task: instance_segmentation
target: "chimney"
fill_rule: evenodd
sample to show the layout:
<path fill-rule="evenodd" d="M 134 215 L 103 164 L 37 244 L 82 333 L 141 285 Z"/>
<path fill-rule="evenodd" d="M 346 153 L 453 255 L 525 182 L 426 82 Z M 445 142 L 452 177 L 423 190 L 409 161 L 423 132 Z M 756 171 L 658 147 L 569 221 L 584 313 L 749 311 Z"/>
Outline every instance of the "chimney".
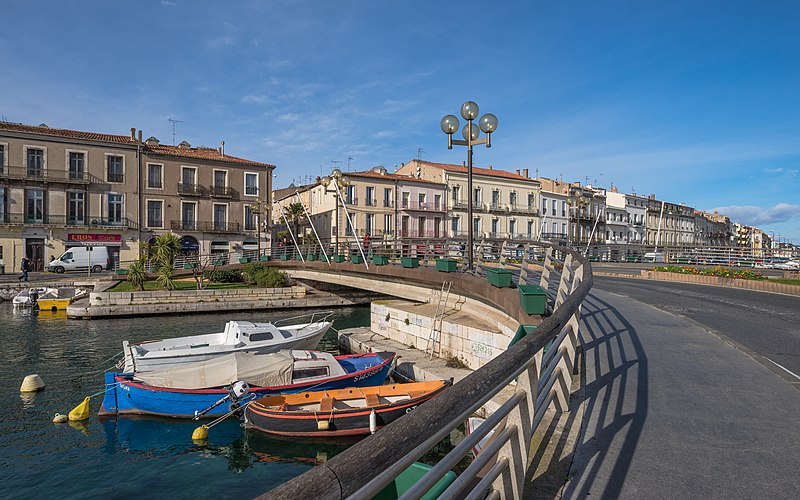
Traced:
<path fill-rule="evenodd" d="M 522 170 L 522 176 L 526 178 L 529 178 L 529 172 L 527 168 L 523 169 Z"/>
<path fill-rule="evenodd" d="M 136 128 L 132 127 L 131 129 L 130 127 L 130 139 L 133 141 L 135 141 L 136 137 Z"/>
<path fill-rule="evenodd" d="M 493 170 L 493 169 L 492 165 L 489 165 L 488 168 L 488 170 Z"/>
<path fill-rule="evenodd" d="M 143 134 L 142 130 L 139 130 L 138 133 L 138 142 L 141 143 L 142 143 Z"/>
<path fill-rule="evenodd" d="M 225 155 L 224 150 L 225 141 L 223 140 L 220 141 L 220 146 L 219 151 L 221 156 L 223 156 Z"/>
<path fill-rule="evenodd" d="M 519 175 L 520 175 L 520 170 L 518 169 L 516 169 L 516 174 Z"/>

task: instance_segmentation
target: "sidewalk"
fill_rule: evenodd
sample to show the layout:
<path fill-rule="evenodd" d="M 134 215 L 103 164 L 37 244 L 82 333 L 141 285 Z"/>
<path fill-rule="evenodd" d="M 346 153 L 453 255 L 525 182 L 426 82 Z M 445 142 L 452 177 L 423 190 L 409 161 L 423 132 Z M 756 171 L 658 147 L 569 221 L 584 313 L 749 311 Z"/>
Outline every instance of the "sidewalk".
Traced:
<path fill-rule="evenodd" d="M 595 290 L 584 302 L 582 332 L 586 366 L 586 374 L 581 433 L 563 496 L 572 498 L 800 498 L 800 482 L 796 479 L 800 464 L 800 392 L 741 351 L 689 321 L 626 298 Z"/>

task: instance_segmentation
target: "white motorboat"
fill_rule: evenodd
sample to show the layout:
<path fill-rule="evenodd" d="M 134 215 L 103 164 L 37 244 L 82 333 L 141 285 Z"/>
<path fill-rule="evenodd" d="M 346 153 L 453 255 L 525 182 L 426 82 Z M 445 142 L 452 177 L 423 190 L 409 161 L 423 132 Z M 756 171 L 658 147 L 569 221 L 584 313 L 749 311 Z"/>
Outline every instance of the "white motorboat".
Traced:
<path fill-rule="evenodd" d="M 50 293 L 57 292 L 58 288 L 40 287 L 35 287 L 31 288 L 27 288 L 22 290 L 13 298 L 12 302 L 14 307 L 31 307 L 36 304 L 39 298 L 46 294 Z"/>
<path fill-rule="evenodd" d="M 255 323 L 247 321 L 228 321 L 223 332 L 132 344 L 127 341 L 123 341 L 124 366 L 123 371 L 127 373 L 137 373 L 174 366 L 179 364 L 207 360 L 227 354 L 239 352 L 269 353 L 281 350 L 314 350 L 333 323 L 327 320 L 332 314 L 331 310 L 287 319 L 272 323 Z M 283 326 L 284 322 L 310 316 L 309 322 Z"/>

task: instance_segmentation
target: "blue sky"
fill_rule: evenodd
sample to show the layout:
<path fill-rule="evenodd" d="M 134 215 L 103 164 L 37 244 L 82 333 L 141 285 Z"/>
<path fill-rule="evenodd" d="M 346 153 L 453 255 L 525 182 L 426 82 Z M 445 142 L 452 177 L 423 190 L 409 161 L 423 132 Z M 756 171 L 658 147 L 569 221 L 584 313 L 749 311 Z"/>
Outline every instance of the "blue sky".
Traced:
<path fill-rule="evenodd" d="M 0 30 L 0 117 L 15 122 L 123 134 L 132 126 L 171 144 L 171 118 L 178 120 L 176 140 L 215 147 L 224 139 L 228 153 L 277 165 L 277 188 L 336 168 L 360 170 L 383 164 L 390 169 L 419 155 L 430 161 L 461 163 L 467 158 L 463 147 L 448 151 L 438 121 L 470 98 L 500 119 L 491 150 L 476 149 L 475 165 L 512 170 L 526 168 L 543 176 L 610 186 L 707 210 L 719 209 L 739 221 L 800 241 L 800 3 L 775 1 L 603 2 L 259 1 L 208 2 L 183 0 L 127 2 L 99 1 L 8 2 L 3 9 L 4 30 Z"/>

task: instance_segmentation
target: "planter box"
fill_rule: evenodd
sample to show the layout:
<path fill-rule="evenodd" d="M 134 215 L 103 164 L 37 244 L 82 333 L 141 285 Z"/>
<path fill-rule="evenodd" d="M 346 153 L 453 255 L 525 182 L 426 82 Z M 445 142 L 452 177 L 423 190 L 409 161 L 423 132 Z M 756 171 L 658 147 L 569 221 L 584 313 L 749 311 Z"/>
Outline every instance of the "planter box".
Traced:
<path fill-rule="evenodd" d="M 270 256 L 268 255 L 262 255 L 259 257 L 259 261 L 262 262 L 266 262 L 270 261 Z"/>
<path fill-rule="evenodd" d="M 355 254 L 351 256 L 351 263 L 356 264 L 363 264 L 364 262 L 364 260 L 360 254 Z"/>
<path fill-rule="evenodd" d="M 196 266 L 196 264 L 190 263 L 186 263 L 183 265 L 183 269 L 186 270 L 190 270 L 195 268 Z"/>
<path fill-rule="evenodd" d="M 444 272 L 457 272 L 457 260 L 442 258 L 444 259 L 436 259 L 436 267 L 437 271 Z"/>
<path fill-rule="evenodd" d="M 520 285 L 519 287 L 520 301 L 523 309 L 528 315 L 537 314 L 542 315 L 547 313 L 547 294 L 545 289 L 537 285 Z"/>
<path fill-rule="evenodd" d="M 401 259 L 401 263 L 402 267 L 407 268 L 415 268 L 419 267 L 419 258 L 415 257 L 402 257 Z"/>
<path fill-rule="evenodd" d="M 116 272 L 117 275 L 121 275 L 125 276 L 128 275 L 128 270 L 126 269 L 117 269 Z"/>
<path fill-rule="evenodd" d="M 238 259 L 240 264 L 245 264 L 249 262 L 250 260 L 249 258 L 245 257 L 241 257 Z"/>
<path fill-rule="evenodd" d="M 282 261 L 286 261 L 291 260 L 291 256 L 287 254 L 284 254 L 280 256 L 280 260 Z"/>
<path fill-rule="evenodd" d="M 344 255 L 340 255 L 336 254 L 338 255 L 333 255 L 333 262 L 337 263 L 341 263 L 345 262 L 346 259 Z"/>
<path fill-rule="evenodd" d="M 226 261 L 223 259 L 218 259 L 216 260 L 215 260 L 211 263 L 215 266 L 221 266 L 226 265 Z"/>
<path fill-rule="evenodd" d="M 381 255 L 374 255 L 372 258 L 373 263 L 377 266 L 380 266 L 387 265 L 389 260 L 387 256 Z"/>
<path fill-rule="evenodd" d="M 499 268 L 486 268 L 487 274 L 488 282 L 492 285 L 496 287 L 502 288 L 511 286 L 511 278 L 512 274 L 510 270 Z"/>
<path fill-rule="evenodd" d="M 309 254 L 305 256 L 305 259 L 308 261 L 316 261 L 318 260 L 318 256 L 315 254 Z"/>
<path fill-rule="evenodd" d="M 527 335 L 536 331 L 537 327 L 536 325 L 523 325 L 521 324 L 516 332 L 514 337 L 508 346 L 509 348 L 519 341 Z"/>

